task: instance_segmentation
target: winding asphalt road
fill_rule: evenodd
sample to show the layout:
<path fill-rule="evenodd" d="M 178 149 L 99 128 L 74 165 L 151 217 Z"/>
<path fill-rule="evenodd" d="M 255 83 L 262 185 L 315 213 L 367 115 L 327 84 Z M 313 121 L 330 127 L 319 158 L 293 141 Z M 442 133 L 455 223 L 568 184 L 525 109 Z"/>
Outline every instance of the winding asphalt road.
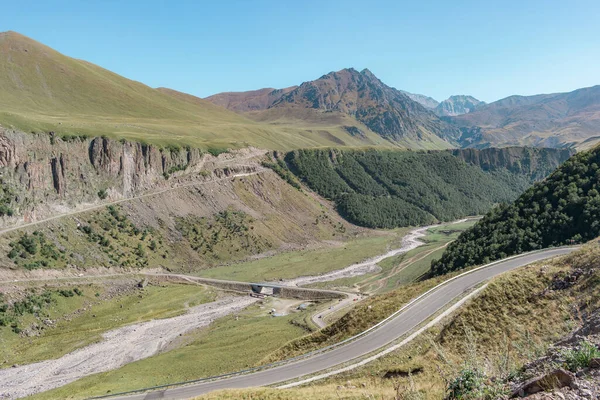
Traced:
<path fill-rule="evenodd" d="M 362 296 L 354 294 L 349 294 L 345 299 L 341 299 L 328 308 L 322 310 L 311 317 L 312 321 L 321 329 L 329 325 L 325 321 L 327 316 L 336 312 L 342 309 L 350 306 L 357 301 L 364 299 Z"/>
<path fill-rule="evenodd" d="M 396 339 L 405 335 L 424 322 L 466 291 L 502 273 L 545 259 L 570 253 L 576 248 L 557 248 L 523 255 L 492 264 L 458 276 L 435 288 L 412 303 L 402 311 L 382 325 L 359 338 L 349 343 L 305 359 L 257 372 L 213 381 L 193 384 L 145 393 L 111 397 L 124 400 L 175 399 L 190 398 L 216 390 L 255 387 L 275 384 L 315 373 L 350 361 L 380 349 Z M 258 359 L 262 356 L 257 354 Z"/>

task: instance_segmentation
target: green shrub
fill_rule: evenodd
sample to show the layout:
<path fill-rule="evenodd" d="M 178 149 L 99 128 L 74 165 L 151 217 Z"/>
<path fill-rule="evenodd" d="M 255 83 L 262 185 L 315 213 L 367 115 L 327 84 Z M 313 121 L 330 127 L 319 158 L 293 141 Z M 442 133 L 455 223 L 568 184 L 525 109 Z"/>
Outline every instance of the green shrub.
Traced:
<path fill-rule="evenodd" d="M 476 368 L 464 368 L 454 379 L 448 382 L 447 387 L 447 399 L 473 399 L 480 398 L 484 385 L 485 380 L 486 378 L 483 372 Z"/>
<path fill-rule="evenodd" d="M 596 346 L 592 344 L 587 341 L 582 341 L 577 348 L 568 350 L 564 352 L 565 361 L 565 365 L 570 371 L 575 372 L 581 369 L 589 367 L 591 362 L 595 358 L 600 358 L 600 350 Z"/>
<path fill-rule="evenodd" d="M 102 190 L 98 191 L 98 197 L 102 200 L 106 199 L 108 195 L 108 194 L 106 189 L 100 189 Z"/>
<path fill-rule="evenodd" d="M 66 142 L 73 142 L 77 141 L 84 142 L 89 139 L 89 137 L 85 135 L 79 135 L 63 134 L 65 135 L 61 135 L 61 139 Z"/>
<path fill-rule="evenodd" d="M 167 176 L 166 179 L 171 175 L 179 171 L 184 171 L 187 169 L 188 165 L 177 165 L 170 167 L 166 173 Z"/>
<path fill-rule="evenodd" d="M 207 149 L 207 152 L 216 157 L 217 156 L 221 154 L 229 152 L 229 149 L 225 148 L 217 147 L 211 147 Z"/>
<path fill-rule="evenodd" d="M 179 145 L 175 144 L 169 144 L 165 146 L 165 149 L 172 153 L 178 153 L 181 151 L 181 147 Z"/>
<path fill-rule="evenodd" d="M 38 241 L 35 240 L 35 237 L 33 237 L 27 234 L 24 234 L 21 238 L 19 242 L 19 243 L 29 254 L 34 255 L 38 252 L 39 245 Z"/>
<path fill-rule="evenodd" d="M 136 255 L 141 258 L 144 258 L 146 255 L 145 251 L 141 243 L 139 243 L 136 250 Z"/>
<path fill-rule="evenodd" d="M 57 291 L 61 296 L 66 297 L 73 297 L 75 294 L 73 290 L 61 289 Z"/>
<path fill-rule="evenodd" d="M 4 204 L 0 204 L 0 216 L 13 216 L 14 212 L 8 205 Z"/>

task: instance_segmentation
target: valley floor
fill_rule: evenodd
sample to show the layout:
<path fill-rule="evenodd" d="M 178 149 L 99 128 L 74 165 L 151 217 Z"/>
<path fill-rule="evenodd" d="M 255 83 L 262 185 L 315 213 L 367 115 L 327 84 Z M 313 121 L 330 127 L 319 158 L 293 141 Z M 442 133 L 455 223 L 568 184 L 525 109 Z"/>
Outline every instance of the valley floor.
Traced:
<path fill-rule="evenodd" d="M 181 350 L 188 352 L 206 340 L 211 348 L 219 339 L 210 332 L 217 332 L 229 325 L 231 329 L 247 332 L 244 341 L 251 340 L 252 329 L 257 329 L 262 333 L 255 339 L 268 340 L 275 346 L 282 346 L 286 341 L 302 335 L 309 329 L 315 329 L 309 318 L 315 311 L 309 308 L 307 312 L 289 313 L 289 307 L 282 308 L 270 303 L 241 310 L 258 299 L 248 297 L 226 297 L 220 300 L 189 308 L 186 302 L 181 316 L 124 326 L 102 334 L 102 338 L 96 343 L 64 355 L 55 360 L 0 370 L 0 382 L 9 397 L 20 397 L 64 385 L 87 375 L 96 374 L 59 389 L 42 394 L 42 398 L 62 397 L 68 393 L 77 393 L 76 397 L 104 393 L 108 390 L 118 391 L 189 379 L 226 372 L 254 365 L 277 348 L 272 346 L 257 357 L 249 355 L 231 359 L 236 350 L 229 348 L 216 351 L 222 355 L 217 360 L 207 363 L 207 369 L 189 371 L 179 365 L 176 371 L 164 374 L 148 373 L 148 368 L 170 369 L 167 365 L 183 362 L 178 355 Z M 306 276 L 280 282 L 284 284 L 303 285 L 310 283 L 332 281 L 344 276 L 359 277 L 367 273 L 378 275 L 383 270 L 377 264 L 423 245 L 419 238 L 438 241 L 440 227 L 418 228 L 402 238 L 400 248 L 386 251 L 383 255 L 331 272 L 316 276 Z M 54 332 L 51 328 L 39 337 L 23 340 L 33 343 L 49 344 Z M 196 329 L 228 314 L 234 314 L 205 332 Z M 285 317 L 264 319 L 267 315 L 264 308 L 277 307 Z M 315 260 L 311 257 L 306 257 L 303 264 L 293 264 L 297 267 L 307 266 Z M 199 361 L 205 358 L 199 354 L 191 359 Z M 21 354 L 28 355 L 31 351 L 23 348 Z M 72 326 L 69 320 L 61 329 Z M 6 354 L 6 358 L 15 360 L 14 355 Z M 295 272 L 304 271 L 311 268 L 298 268 Z M 132 363 L 126 367 L 114 370 L 126 363 Z M 365 250 L 367 255 L 372 250 L 368 245 Z M 260 348 L 254 341 L 250 348 Z M 82 281 L 87 282 L 90 277 L 81 277 Z M 114 372 L 97 374 L 110 369 Z M 163 353 L 157 356 L 145 358 L 157 353 Z M 312 253 L 320 254 L 320 250 L 316 249 Z M 279 335 L 279 339 L 274 341 L 274 335 Z M 18 345 L 14 342 L 13 347 L 16 351 Z M 30 355 L 30 360 L 34 360 L 36 356 Z M 97 308 L 89 307 L 98 313 Z M 28 358 L 21 357 L 26 363 Z M 143 358 L 147 360 L 134 362 Z M 350 254 L 360 254 L 356 251 Z"/>

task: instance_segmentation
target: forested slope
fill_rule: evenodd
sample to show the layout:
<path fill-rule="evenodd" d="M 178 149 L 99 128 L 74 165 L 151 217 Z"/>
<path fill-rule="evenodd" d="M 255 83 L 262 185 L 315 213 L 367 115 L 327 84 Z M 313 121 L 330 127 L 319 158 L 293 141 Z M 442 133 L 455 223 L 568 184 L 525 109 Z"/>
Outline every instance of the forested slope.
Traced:
<path fill-rule="evenodd" d="M 465 232 L 447 248 L 441 259 L 432 263 L 433 274 L 440 274 L 470 266 L 484 263 L 522 252 L 553 246 L 588 241 L 600 235 L 600 146 L 592 150 L 578 154 L 567 161 L 545 180 L 536 184 L 517 199 L 514 203 L 494 208 L 480 221 L 473 227 Z"/>
<path fill-rule="evenodd" d="M 531 184 L 540 171 L 551 170 L 569 157 L 569 151 L 551 150 L 553 157 L 545 157 L 538 164 L 540 150 L 530 150 L 520 156 L 529 163 L 535 158 L 535 173 L 517 173 L 499 165 L 495 168 L 484 171 L 482 167 L 471 161 L 467 162 L 461 157 L 453 155 L 451 151 L 429 151 L 425 152 L 368 150 L 364 151 L 345 151 L 331 149 L 327 150 L 299 150 L 288 153 L 285 159 L 291 170 L 312 189 L 321 195 L 336 202 L 339 213 L 348 220 L 358 225 L 375 228 L 391 228 L 400 226 L 421 225 L 460 218 L 469 215 L 485 213 L 496 203 L 512 201 Z"/>

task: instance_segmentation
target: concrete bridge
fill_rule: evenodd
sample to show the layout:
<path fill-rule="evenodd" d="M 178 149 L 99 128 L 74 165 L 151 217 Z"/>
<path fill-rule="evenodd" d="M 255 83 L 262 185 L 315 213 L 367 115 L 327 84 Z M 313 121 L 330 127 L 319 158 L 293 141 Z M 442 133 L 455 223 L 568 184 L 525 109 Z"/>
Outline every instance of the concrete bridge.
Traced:
<path fill-rule="evenodd" d="M 273 283 L 254 283 L 204 278 L 178 274 L 147 274 L 148 277 L 170 281 L 179 282 L 188 282 L 211 286 L 224 290 L 238 293 L 270 295 L 276 297 L 297 299 L 304 300 L 323 300 L 338 299 L 347 297 L 346 293 L 331 290 L 313 289 L 291 286 L 280 285 Z"/>

